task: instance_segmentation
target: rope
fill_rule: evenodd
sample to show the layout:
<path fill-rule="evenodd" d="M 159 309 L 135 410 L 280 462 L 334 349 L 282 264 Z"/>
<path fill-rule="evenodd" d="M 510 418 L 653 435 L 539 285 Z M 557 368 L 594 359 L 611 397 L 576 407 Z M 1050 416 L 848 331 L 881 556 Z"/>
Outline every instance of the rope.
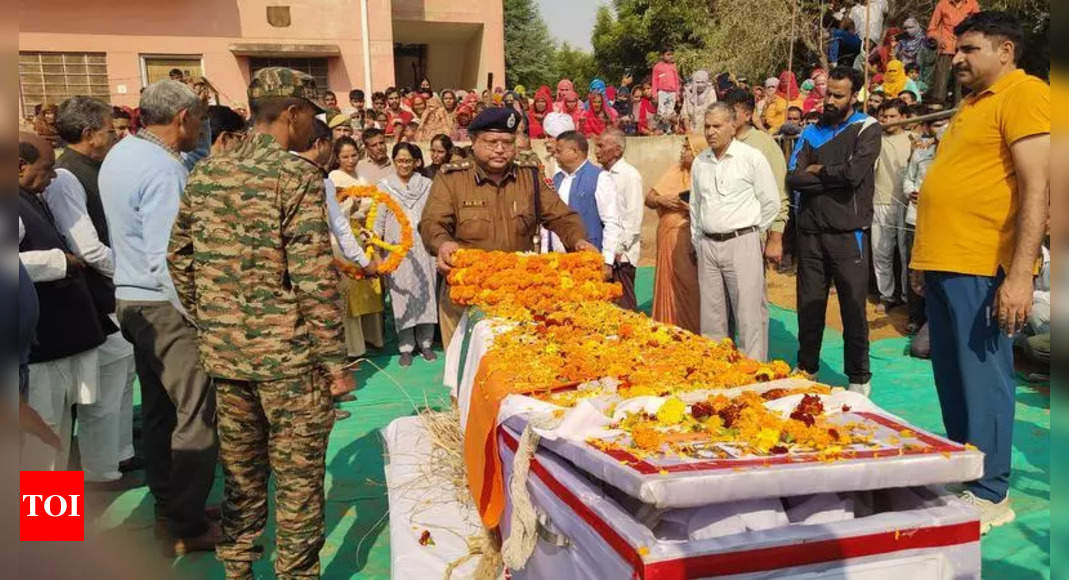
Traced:
<path fill-rule="evenodd" d="M 513 468 L 508 484 L 508 489 L 511 501 L 510 534 L 503 544 L 501 551 L 504 563 L 510 570 L 522 570 L 533 552 L 537 541 L 537 514 L 526 485 L 531 461 L 541 438 L 533 429 L 554 429 L 560 421 L 549 415 L 530 419 L 521 436 L 513 461 Z"/>

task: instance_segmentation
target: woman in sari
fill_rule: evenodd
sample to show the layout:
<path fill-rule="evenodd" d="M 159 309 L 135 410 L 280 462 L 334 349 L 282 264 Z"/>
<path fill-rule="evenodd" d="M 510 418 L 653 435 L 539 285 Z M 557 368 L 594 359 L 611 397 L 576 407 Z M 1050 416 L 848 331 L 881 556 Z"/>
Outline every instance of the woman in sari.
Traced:
<path fill-rule="evenodd" d="M 380 281 L 376 279 L 353 280 L 343 275 L 339 287 L 344 299 L 344 314 L 342 318 L 348 355 L 352 357 L 359 357 L 366 353 L 368 343 L 380 349 L 384 344 L 384 331 L 382 313 L 384 309 Z M 342 137 L 334 142 L 335 169 L 329 173 L 328 177 L 338 190 L 348 187 L 370 185 L 355 172 L 359 156 L 356 144 L 350 137 Z M 341 202 L 340 207 L 344 215 L 350 216 L 350 220 L 363 223 L 371 204 L 365 200 L 357 204 L 350 198 Z"/>
<path fill-rule="evenodd" d="M 882 89 L 886 99 L 897 98 L 900 93 L 905 90 L 911 91 L 919 103 L 920 93 L 915 82 L 906 75 L 904 62 L 897 60 L 892 60 L 887 63 L 887 68 L 882 80 Z"/>
<path fill-rule="evenodd" d="M 792 106 L 802 109 L 805 105 L 800 96 L 800 92 L 795 75 L 790 71 L 783 71 L 779 77 L 775 94 L 768 102 L 763 113 L 763 125 L 769 133 L 775 134 L 786 121 L 787 110 Z"/>
<path fill-rule="evenodd" d="M 529 136 L 533 139 L 542 139 L 547 137 L 542 124 L 547 114 L 552 111 L 552 96 L 548 86 L 543 85 L 537 89 L 527 115 Z"/>
<path fill-rule="evenodd" d="M 805 100 L 803 108 L 803 113 L 808 113 L 813 111 L 822 112 L 827 86 L 827 74 L 823 69 L 817 68 L 811 74 L 811 80 L 813 84 L 813 88 Z"/>
<path fill-rule="evenodd" d="M 553 109 L 557 112 L 562 112 L 571 116 L 576 127 L 580 127 L 581 125 L 584 109 L 578 95 L 575 91 L 572 81 L 568 79 L 562 79 L 557 86 L 556 102 Z"/>
<path fill-rule="evenodd" d="M 617 118 L 615 110 L 606 106 L 604 96 L 601 92 L 596 91 L 589 93 L 589 109 L 583 112 L 582 123 L 579 127 L 584 136 L 589 137 L 600 135 L 607 127 L 615 127 L 617 124 Z"/>
<path fill-rule="evenodd" d="M 690 169 L 694 158 L 707 147 L 706 139 L 700 134 L 692 133 L 686 137 L 681 151 L 679 163 L 669 169 L 646 195 L 645 205 L 658 212 L 657 249 L 652 318 L 657 321 L 672 324 L 695 333 L 700 333 L 700 305 L 697 266 L 691 257 L 692 247 L 689 212 Z"/>
<path fill-rule="evenodd" d="M 423 141 L 427 141 L 436 135 L 441 134 L 447 134 L 451 132 L 453 128 L 453 122 L 441 101 L 437 97 L 433 97 L 427 101 L 425 110 L 419 120 L 418 140 Z"/>
<path fill-rule="evenodd" d="M 378 182 L 377 187 L 398 202 L 412 226 L 413 245 L 397 269 L 386 277 L 398 339 L 401 367 L 410 366 L 417 349 L 426 362 L 438 359 L 432 348 L 437 321 L 436 278 L 436 259 L 427 252 L 416 228 L 426 203 L 432 182 L 415 170 L 421 154 L 417 146 L 407 143 L 399 143 L 393 147 L 392 156 L 395 172 Z M 402 237 L 397 220 L 389 209 L 381 208 L 374 229 L 385 243 L 398 244 Z"/>

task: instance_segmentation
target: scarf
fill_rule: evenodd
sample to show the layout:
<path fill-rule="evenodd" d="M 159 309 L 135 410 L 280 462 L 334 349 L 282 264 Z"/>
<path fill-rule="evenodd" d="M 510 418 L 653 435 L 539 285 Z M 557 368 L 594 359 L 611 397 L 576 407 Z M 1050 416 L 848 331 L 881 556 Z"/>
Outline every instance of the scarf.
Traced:
<path fill-rule="evenodd" d="M 709 73 L 704 70 L 699 70 L 694 73 L 691 86 L 687 92 L 685 98 L 691 105 L 694 110 L 702 110 L 713 101 L 711 98 L 714 94 L 714 90 L 709 82 L 710 78 Z M 705 89 L 699 92 L 696 84 L 700 81 L 705 84 Z"/>
<path fill-rule="evenodd" d="M 390 195 L 411 210 L 429 191 L 432 181 L 415 171 L 411 177 L 407 185 L 402 183 L 396 172 L 392 172 L 383 180 Z"/>
<path fill-rule="evenodd" d="M 438 97 L 433 97 L 427 101 L 427 106 L 420 121 L 420 126 L 418 134 L 421 140 L 428 141 L 438 134 L 444 134 L 448 135 L 453 129 L 454 122 L 451 115 L 446 111 L 444 106 Z"/>
<path fill-rule="evenodd" d="M 906 88 L 908 79 L 905 73 L 904 63 L 899 60 L 892 60 L 888 62 L 886 70 L 883 76 L 883 91 L 887 98 L 896 98 L 899 93 Z"/>
<path fill-rule="evenodd" d="M 575 91 L 573 83 L 568 79 L 562 79 L 557 85 L 556 98 L 556 102 L 562 104 L 569 100 L 578 100 L 578 96 Z"/>
<path fill-rule="evenodd" d="M 800 94 L 796 78 L 793 72 L 784 70 L 778 78 L 779 82 L 775 93 L 790 103 L 798 99 Z"/>
<path fill-rule="evenodd" d="M 926 39 L 925 31 L 921 27 L 916 18 L 910 17 L 904 23 L 903 27 L 907 37 L 899 41 L 897 58 L 905 62 L 912 63 L 916 62 L 918 54 L 923 46 Z"/>

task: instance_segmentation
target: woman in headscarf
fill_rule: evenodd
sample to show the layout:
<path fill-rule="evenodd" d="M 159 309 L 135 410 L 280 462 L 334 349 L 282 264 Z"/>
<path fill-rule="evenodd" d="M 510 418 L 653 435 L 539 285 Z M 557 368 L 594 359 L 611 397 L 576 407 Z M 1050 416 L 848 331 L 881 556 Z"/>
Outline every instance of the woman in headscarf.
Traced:
<path fill-rule="evenodd" d="M 684 140 L 678 164 L 673 165 L 647 194 L 645 200 L 646 206 L 657 211 L 658 216 L 656 262 L 652 317 L 656 321 L 675 325 L 695 333 L 700 333 L 700 304 L 697 267 L 691 258 L 693 247 L 691 239 L 689 198 L 691 183 L 690 174 L 692 161 L 708 146 L 703 135 L 691 132 Z"/>
<path fill-rule="evenodd" d="M 414 118 L 418 120 L 422 118 L 427 109 L 427 101 L 421 94 L 417 93 L 413 95 L 411 102 L 411 108 Z"/>
<path fill-rule="evenodd" d="M 786 115 L 788 107 L 795 106 L 801 109 L 804 105 L 804 101 L 800 97 L 800 93 L 795 75 L 790 71 L 783 71 L 779 77 L 775 95 L 766 105 L 763 116 L 763 123 L 769 133 L 775 134 L 786 121 Z"/>
<path fill-rule="evenodd" d="M 450 116 L 446 111 L 440 99 L 433 97 L 426 104 L 424 113 L 419 120 L 420 125 L 417 138 L 421 141 L 426 141 L 430 139 L 434 136 L 442 133 L 447 134 L 451 132 L 453 128 L 453 121 Z"/>
<path fill-rule="evenodd" d="M 456 124 L 452 132 L 451 137 L 454 141 L 465 142 L 470 140 L 467 127 L 472 121 L 474 114 L 473 109 L 467 105 L 462 105 L 458 110 L 456 116 Z"/>
<path fill-rule="evenodd" d="M 906 65 L 918 63 L 918 56 L 924 45 L 926 38 L 926 31 L 914 17 L 908 17 L 903 25 L 903 33 L 898 42 L 896 54 L 897 59 L 902 61 Z"/>
<path fill-rule="evenodd" d="M 542 124 L 546 114 L 552 111 L 552 96 L 548 86 L 543 85 L 536 90 L 531 106 L 527 114 L 529 135 L 533 139 L 541 139 L 547 137 Z"/>
<path fill-rule="evenodd" d="M 433 95 L 432 86 L 428 78 L 423 78 L 420 83 L 418 93 L 426 99 L 430 98 L 431 95 Z"/>
<path fill-rule="evenodd" d="M 906 75 L 904 62 L 897 60 L 890 60 L 883 76 L 882 88 L 886 99 L 891 99 L 895 98 L 904 90 L 909 90 L 917 97 L 919 103 L 920 93 L 915 82 Z"/>
<path fill-rule="evenodd" d="M 617 126 L 617 115 L 615 110 L 607 106 L 605 102 L 604 95 L 598 91 L 593 91 L 588 95 L 589 109 L 583 112 L 582 124 L 578 126 L 581 133 L 587 137 L 600 135 L 607 128 Z"/>
<path fill-rule="evenodd" d="M 575 91 L 572 81 L 568 79 L 562 79 L 557 86 L 556 102 L 553 109 L 557 112 L 562 112 L 568 114 L 572 117 L 576 127 L 580 126 L 582 117 L 583 109 L 578 95 Z"/>
<path fill-rule="evenodd" d="M 700 132 L 704 126 L 704 114 L 707 107 L 717 101 L 716 90 L 711 86 L 709 73 L 705 70 L 698 70 L 693 75 L 692 80 L 684 95 L 682 113 L 687 130 Z"/>
<path fill-rule="evenodd" d="M 432 348 L 437 318 L 436 288 L 437 284 L 436 261 L 425 249 L 417 228 L 412 227 L 413 245 L 397 269 L 386 277 L 398 340 L 401 367 L 410 366 L 417 349 L 426 361 L 435 361 L 437 357 Z M 417 171 L 419 161 L 422 157 L 418 147 L 409 143 L 399 143 L 392 148 L 394 172 L 377 183 L 377 187 L 398 202 L 411 224 L 418 224 L 426 203 L 432 182 Z M 380 208 L 374 228 L 384 242 L 397 245 L 401 240 L 401 231 L 397 219 L 388 208 Z"/>
<path fill-rule="evenodd" d="M 822 112 L 827 86 L 827 74 L 823 69 L 817 68 L 811 74 L 810 79 L 813 84 L 813 88 L 805 100 L 803 107 L 803 112 L 808 113 L 813 111 Z"/>
<path fill-rule="evenodd" d="M 603 102 L 606 92 L 606 83 L 602 79 L 596 78 L 591 81 L 585 105 L 586 110 L 590 108 L 590 97 L 591 93 L 597 92 L 601 93 L 603 97 Z"/>

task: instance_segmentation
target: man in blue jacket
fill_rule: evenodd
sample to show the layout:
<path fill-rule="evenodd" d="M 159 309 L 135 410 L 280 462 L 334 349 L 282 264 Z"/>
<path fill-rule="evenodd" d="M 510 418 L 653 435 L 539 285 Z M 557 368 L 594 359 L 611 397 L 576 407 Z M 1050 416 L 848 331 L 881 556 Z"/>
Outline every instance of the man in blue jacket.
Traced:
<path fill-rule="evenodd" d="M 869 238 L 873 212 L 874 169 L 881 147 L 882 130 L 876 120 L 853 108 L 862 84 L 861 73 L 849 67 L 836 67 L 830 71 L 824 109 L 820 122 L 806 128 L 798 140 L 789 165 L 788 187 L 797 193 L 797 303 L 799 335 L 798 369 L 813 376 L 817 372 L 830 283 L 834 283 L 840 304 L 844 341 L 844 365 L 850 390 L 868 395 L 870 391 L 869 344 L 865 305 L 869 283 Z"/>

